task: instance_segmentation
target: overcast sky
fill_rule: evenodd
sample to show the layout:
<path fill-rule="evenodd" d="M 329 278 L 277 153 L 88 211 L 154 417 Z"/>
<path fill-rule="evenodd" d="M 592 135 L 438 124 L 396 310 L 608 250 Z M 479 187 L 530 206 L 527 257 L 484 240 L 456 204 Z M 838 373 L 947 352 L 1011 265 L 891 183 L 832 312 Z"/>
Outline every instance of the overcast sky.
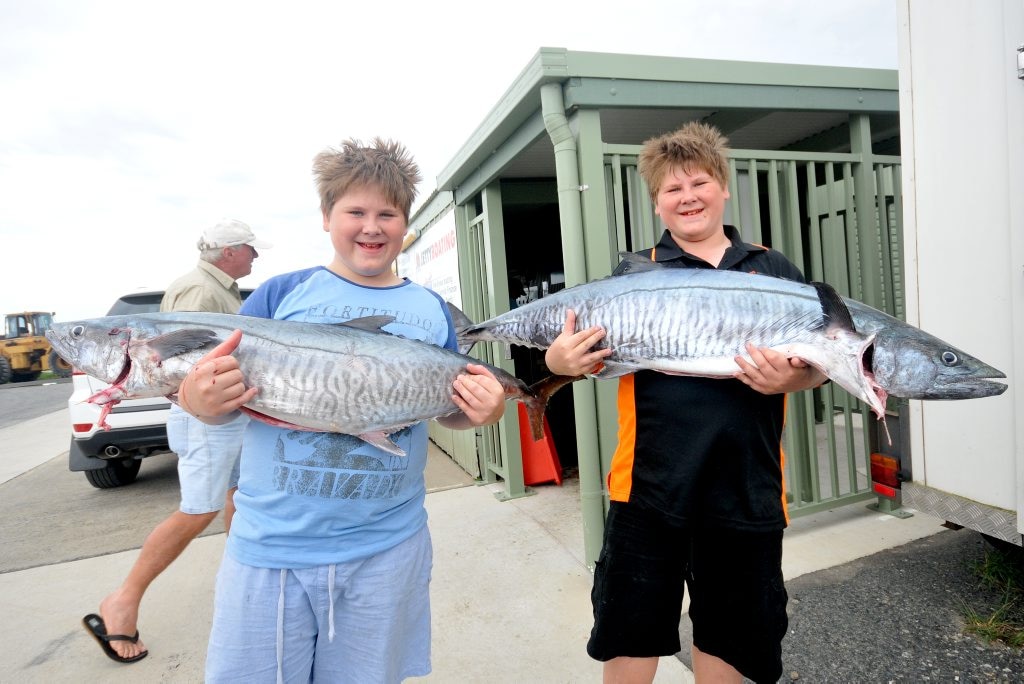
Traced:
<path fill-rule="evenodd" d="M 263 252 L 242 285 L 253 287 L 272 275 L 329 261 L 332 253 L 321 223 L 310 167 L 314 154 L 347 138 L 389 137 L 405 142 L 421 166 L 420 200 L 431 194 L 438 175 L 541 46 L 619 53 L 884 68 L 897 68 L 896 0 L 742 0 L 638 2 L 524 0 L 497 6 L 475 0 L 452 2 L 245 2 L 209 0 L 162 3 L 85 0 L 0 0 L 0 312 L 54 310 L 59 320 L 102 316 L 120 293 L 161 288 L 195 265 L 199 232 L 222 217 L 238 217 L 276 246 Z"/>

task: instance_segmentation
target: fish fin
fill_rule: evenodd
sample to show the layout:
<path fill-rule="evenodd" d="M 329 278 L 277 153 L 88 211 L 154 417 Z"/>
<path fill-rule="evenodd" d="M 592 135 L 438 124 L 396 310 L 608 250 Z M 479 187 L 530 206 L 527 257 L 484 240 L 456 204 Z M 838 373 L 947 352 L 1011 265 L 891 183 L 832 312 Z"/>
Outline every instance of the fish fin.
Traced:
<path fill-rule="evenodd" d="M 529 386 L 522 400 L 526 408 L 531 430 L 531 434 L 534 441 L 543 440 L 543 419 L 546 408 L 551 396 L 561 388 L 586 376 L 577 376 L 551 375 Z"/>
<path fill-rule="evenodd" d="M 307 432 L 323 432 L 323 430 L 306 427 L 278 419 L 244 406 L 239 409 L 251 418 L 270 425 L 286 429 Z M 356 435 L 357 437 L 382 450 L 397 456 L 407 456 L 404 451 L 388 438 L 388 433 L 377 431 Z"/>
<path fill-rule="evenodd" d="M 336 325 L 365 330 L 372 332 L 385 332 L 382 327 L 395 321 L 395 317 L 388 315 L 376 315 L 351 319 L 347 321 L 335 324 Z"/>
<path fill-rule="evenodd" d="M 601 368 L 592 374 L 593 377 L 600 379 L 608 379 L 618 377 L 632 373 L 642 369 L 639 365 L 622 363 L 605 359 Z"/>
<path fill-rule="evenodd" d="M 821 282 L 811 282 L 817 293 L 822 309 L 824 326 L 826 330 L 838 330 L 857 331 L 849 310 L 841 297 L 831 285 Z"/>
<path fill-rule="evenodd" d="M 87 397 L 83 402 L 103 406 L 110 404 L 112 407 L 122 400 L 128 398 L 122 386 L 121 382 L 115 382 L 115 383 Z"/>
<path fill-rule="evenodd" d="M 270 416 L 245 406 L 242 406 L 238 408 L 242 413 L 260 422 L 276 427 L 292 430 L 308 432 L 321 432 L 322 430 L 302 426 Z"/>
<path fill-rule="evenodd" d="M 616 269 L 617 275 L 654 270 L 660 270 L 667 267 L 649 258 L 636 253 L 622 251 L 619 255 L 621 262 Z"/>
<path fill-rule="evenodd" d="M 96 421 L 97 426 L 105 431 L 110 431 L 111 427 L 106 420 L 107 417 L 111 412 L 113 408 L 120 400 L 115 400 L 110 402 L 109 402 L 102 405 L 100 415 Z"/>
<path fill-rule="evenodd" d="M 155 353 L 160 361 L 202 348 L 211 344 L 220 342 L 214 331 L 206 329 L 185 328 L 160 335 L 145 341 L 144 345 Z"/>
<path fill-rule="evenodd" d="M 397 456 L 406 456 L 406 453 L 388 437 L 388 433 L 381 431 L 363 433 L 356 436 L 370 444 L 382 450 Z"/>

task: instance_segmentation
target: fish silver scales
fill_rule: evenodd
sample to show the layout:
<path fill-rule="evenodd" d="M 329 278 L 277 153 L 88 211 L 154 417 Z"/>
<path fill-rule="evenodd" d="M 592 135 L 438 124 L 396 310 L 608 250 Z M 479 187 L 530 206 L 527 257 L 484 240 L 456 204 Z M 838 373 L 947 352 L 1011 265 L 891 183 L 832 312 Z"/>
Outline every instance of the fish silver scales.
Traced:
<path fill-rule="evenodd" d="M 111 384 L 88 400 L 105 407 L 100 422 L 101 426 L 110 407 L 122 399 L 172 395 L 194 363 L 235 329 L 242 329 L 242 340 L 234 353 L 248 385 L 261 390 L 243 409 L 256 419 L 290 428 L 351 433 L 385 450 L 401 453 L 386 435 L 415 422 L 449 415 L 459 410 L 451 400 L 452 381 L 476 359 L 423 342 L 387 334 L 379 329 L 393 319 L 387 316 L 371 317 L 336 325 L 281 321 L 215 313 L 163 313 L 108 317 L 54 324 L 46 334 L 57 353 L 74 366 Z M 549 396 L 570 379 L 550 378 L 531 388 L 501 369 L 489 366 L 508 397 L 525 403 L 534 435 L 542 434 L 543 412 Z"/>
<path fill-rule="evenodd" d="M 601 344 L 614 350 L 599 376 L 611 377 L 642 369 L 712 377 L 731 377 L 738 369 L 733 358 L 745 354 L 745 342 L 786 350 L 802 344 L 827 344 L 821 302 L 813 287 L 769 277 L 738 273 L 691 269 L 666 269 L 612 277 L 561 291 L 459 332 L 461 339 L 494 340 L 546 349 L 561 332 L 568 309 L 577 314 L 577 330 L 594 325 L 603 327 L 607 334 Z"/>
<path fill-rule="evenodd" d="M 440 348 L 426 344 L 409 345 L 407 340 L 389 335 L 347 331 L 341 326 L 343 334 L 334 336 L 334 344 L 314 346 L 290 345 L 270 353 L 263 349 L 254 354 L 244 341 L 236 355 L 250 385 L 260 387 L 260 392 L 248 407 L 268 416 L 316 430 L 346 432 L 356 429 L 370 432 L 407 425 L 422 419 L 442 416 L 458 410 L 450 400 L 451 386 L 441 379 L 452 379 L 465 369 L 466 359 L 434 352 Z"/>
<path fill-rule="evenodd" d="M 998 395 L 1007 387 L 989 379 L 1006 377 L 1003 373 L 930 334 L 854 300 L 842 298 L 824 283 L 806 284 L 760 275 L 708 269 L 684 269 L 667 267 L 624 254 L 629 272 L 569 288 L 477 324 L 464 325 L 458 330 L 461 349 L 476 341 L 493 340 L 539 348 L 547 348 L 561 332 L 569 308 L 577 312 L 577 330 L 597 324 L 607 332 L 601 344 L 614 350 L 597 376 L 611 377 L 642 369 L 710 377 L 731 377 L 738 369 L 733 357 L 746 355 L 746 341 L 806 359 L 881 415 L 886 395 L 920 399 L 962 399 Z"/>

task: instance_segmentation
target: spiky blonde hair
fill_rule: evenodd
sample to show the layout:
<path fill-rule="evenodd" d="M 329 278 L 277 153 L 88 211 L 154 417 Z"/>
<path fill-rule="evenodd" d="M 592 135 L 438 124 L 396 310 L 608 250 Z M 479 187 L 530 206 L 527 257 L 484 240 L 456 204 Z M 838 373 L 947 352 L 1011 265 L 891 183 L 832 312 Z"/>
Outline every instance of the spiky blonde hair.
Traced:
<path fill-rule="evenodd" d="M 328 148 L 316 155 L 313 165 L 313 173 L 320 197 L 322 213 L 327 217 L 337 200 L 353 187 L 371 186 L 379 190 L 387 200 L 403 211 L 407 222 L 416 191 L 416 185 L 421 179 L 419 168 L 406 148 L 396 141 L 374 137 L 367 147 L 358 140 L 346 139 L 339 148 Z"/>
<path fill-rule="evenodd" d="M 679 167 L 688 172 L 699 170 L 708 173 L 724 187 L 728 186 L 728 140 L 715 126 L 697 121 L 691 121 L 675 131 L 645 141 L 638 159 L 638 171 L 648 186 L 652 201 L 656 201 L 658 191 L 667 173 L 674 167 Z"/>

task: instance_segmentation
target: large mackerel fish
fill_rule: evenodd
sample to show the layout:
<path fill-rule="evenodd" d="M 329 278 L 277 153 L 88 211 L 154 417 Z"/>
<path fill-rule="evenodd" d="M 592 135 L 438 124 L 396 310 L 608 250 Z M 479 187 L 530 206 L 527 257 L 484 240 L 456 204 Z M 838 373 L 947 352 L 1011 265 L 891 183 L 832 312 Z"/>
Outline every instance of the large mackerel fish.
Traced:
<path fill-rule="evenodd" d="M 457 336 L 464 351 L 477 341 L 496 341 L 544 349 L 560 334 L 569 308 L 577 314 L 577 330 L 600 325 L 607 333 L 599 345 L 613 350 L 596 377 L 613 377 L 645 369 L 672 374 L 720 378 L 732 377 L 739 368 L 734 357 L 749 357 L 745 349 L 746 341 L 803 359 L 870 406 L 881 419 L 887 396 L 920 399 L 969 399 L 1001 394 L 1007 386 L 989 379 L 1006 377 L 1003 373 L 926 332 L 857 301 L 842 297 L 825 283 L 805 284 L 768 276 L 729 271 L 667 267 L 630 253 L 621 255 L 627 262 L 625 273 L 568 288 L 477 324 L 460 325 Z"/>
<path fill-rule="evenodd" d="M 53 324 L 45 335 L 59 355 L 73 366 L 111 385 L 86 400 L 104 406 L 99 425 L 103 426 L 110 408 L 122 399 L 167 396 L 174 401 L 178 386 L 195 362 L 236 329 L 242 329 L 242 339 L 234 354 L 249 386 L 259 387 L 259 393 L 241 409 L 253 418 L 279 426 L 304 430 L 349 433 L 393 454 L 404 454 L 387 435 L 419 421 L 451 415 L 459 410 L 451 399 L 454 378 L 478 360 L 428 343 L 392 335 L 380 330 L 394 317 L 372 316 L 334 325 L 284 321 L 216 313 L 155 313 L 107 317 Z M 535 439 L 541 439 L 543 415 L 549 396 L 572 378 L 551 377 L 531 387 L 503 370 L 488 365 L 509 398 L 524 402 Z"/>

